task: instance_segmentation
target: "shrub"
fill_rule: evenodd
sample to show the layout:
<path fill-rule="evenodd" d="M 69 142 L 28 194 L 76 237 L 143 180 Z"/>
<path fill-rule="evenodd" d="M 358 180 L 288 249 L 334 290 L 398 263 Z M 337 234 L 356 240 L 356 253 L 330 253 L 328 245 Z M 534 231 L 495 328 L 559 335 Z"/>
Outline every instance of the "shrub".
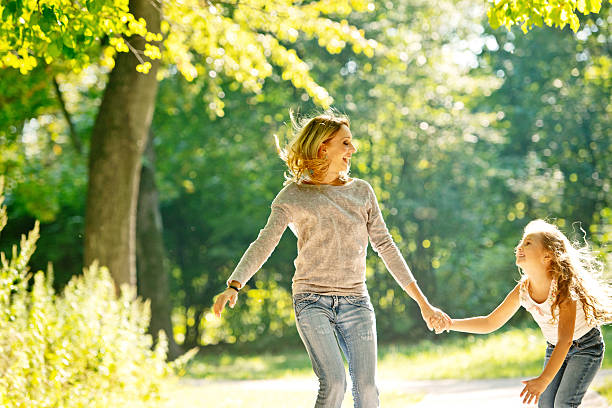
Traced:
<path fill-rule="evenodd" d="M 108 270 L 95 264 L 85 270 L 82 276 L 74 277 L 59 295 L 52 289 L 52 271 L 50 266 L 46 274 L 41 271 L 31 274 L 28 269 L 28 261 L 34 251 L 39 229 L 38 222 L 27 237 L 23 235 L 19 248 L 13 246 L 11 259 L 1 252 L 0 279 L 0 407 L 106 407 L 154 407 L 163 404 L 164 389 L 177 368 L 187 357 L 175 363 L 166 363 L 167 344 L 163 336 L 153 349 L 152 336 L 146 333 L 149 320 L 149 304 L 137 298 L 134 290 L 125 286 L 118 296 Z M 2 206 L 2 181 L 0 177 L 0 233 L 6 222 L 6 207 Z"/>

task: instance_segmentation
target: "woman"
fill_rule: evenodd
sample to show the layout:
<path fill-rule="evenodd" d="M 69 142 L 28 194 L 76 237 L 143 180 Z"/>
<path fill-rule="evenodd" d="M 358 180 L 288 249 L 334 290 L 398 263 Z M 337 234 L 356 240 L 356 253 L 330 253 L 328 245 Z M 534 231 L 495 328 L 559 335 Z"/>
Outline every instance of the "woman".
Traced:
<path fill-rule="evenodd" d="M 375 383 L 377 352 L 375 318 L 365 281 L 367 247 L 369 238 L 373 248 L 382 258 L 388 270 L 400 285 L 418 304 L 429 329 L 445 327 L 450 324 L 450 318 L 440 310 L 431 306 L 421 291 L 394 242 L 384 222 L 373 189 L 367 182 L 348 175 L 351 157 L 355 151 L 348 119 L 328 110 L 323 114 L 297 123 L 292 119 L 296 131 L 294 141 L 285 149 L 279 151 L 288 168 L 285 186 L 272 202 L 270 218 L 258 237 L 249 247 L 228 280 L 228 288 L 219 295 L 213 307 L 214 313 L 219 317 L 228 300 L 231 308 L 235 305 L 239 291 L 267 259 L 276 246 L 288 225 L 298 238 L 298 252 L 292 286 L 297 329 L 311 359 L 313 369 L 319 380 L 319 390 L 315 407 L 340 407 L 346 390 L 345 371 L 340 348 L 348 361 L 355 407 L 379 407 L 378 393 Z"/>

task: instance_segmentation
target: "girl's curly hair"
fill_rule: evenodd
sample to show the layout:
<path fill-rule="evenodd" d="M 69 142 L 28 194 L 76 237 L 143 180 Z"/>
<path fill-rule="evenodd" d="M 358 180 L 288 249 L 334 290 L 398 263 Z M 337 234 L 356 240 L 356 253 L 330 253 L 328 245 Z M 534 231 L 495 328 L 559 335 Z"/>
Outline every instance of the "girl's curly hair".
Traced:
<path fill-rule="evenodd" d="M 604 324 L 612 321 L 611 295 L 612 289 L 609 283 L 603 279 L 603 265 L 594 255 L 586 241 L 583 245 L 578 243 L 573 244 L 557 227 L 539 218 L 527 224 L 524 231 L 524 236 L 530 235 L 538 238 L 547 252 L 550 256 L 549 271 L 557 283 L 557 288 L 551 308 L 553 320 L 557 320 L 556 312 L 560 303 L 569 298 L 581 301 L 587 323 L 592 324 Z"/>

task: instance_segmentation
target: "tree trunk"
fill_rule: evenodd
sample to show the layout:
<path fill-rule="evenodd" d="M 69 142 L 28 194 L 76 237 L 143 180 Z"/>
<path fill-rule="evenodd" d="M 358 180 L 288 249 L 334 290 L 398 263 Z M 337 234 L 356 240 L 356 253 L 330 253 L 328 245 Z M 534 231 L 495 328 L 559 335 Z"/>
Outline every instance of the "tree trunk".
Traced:
<path fill-rule="evenodd" d="M 197 347 L 200 345 L 200 340 L 201 334 L 200 323 L 202 318 L 204 314 L 204 310 L 200 306 L 194 305 L 195 310 L 194 323 L 193 325 L 186 324 L 185 331 L 185 338 L 183 346 L 186 349 Z M 185 314 L 186 322 L 190 310 L 186 310 Z"/>
<path fill-rule="evenodd" d="M 156 340 L 160 330 L 164 331 L 168 338 L 168 356 L 171 361 L 180 355 L 181 351 L 174 340 L 171 319 L 171 306 L 165 252 L 162 233 L 163 227 L 159 205 L 158 193 L 154 178 L 155 172 L 155 156 L 152 140 L 150 137 L 145 150 L 141 173 L 137 214 L 137 242 L 136 249 L 138 294 L 145 299 L 150 299 L 151 305 L 151 318 L 149 330 Z"/>
<path fill-rule="evenodd" d="M 86 215 L 84 259 L 87 266 L 95 260 L 107 266 L 118 287 L 122 284 L 136 285 L 135 235 L 137 202 L 142 153 L 145 147 L 154 109 L 158 83 L 156 77 L 159 60 L 151 61 L 152 67 L 147 75 L 135 71 L 139 62 L 133 52 L 118 54 L 110 76 L 92 133 L 89 163 L 89 174 Z M 152 0 L 129 0 L 130 11 L 137 19 L 143 17 L 147 22 L 147 28 L 152 32 L 160 32 L 161 13 Z M 135 35 L 127 40 L 137 50 L 144 50 L 144 39 Z"/>

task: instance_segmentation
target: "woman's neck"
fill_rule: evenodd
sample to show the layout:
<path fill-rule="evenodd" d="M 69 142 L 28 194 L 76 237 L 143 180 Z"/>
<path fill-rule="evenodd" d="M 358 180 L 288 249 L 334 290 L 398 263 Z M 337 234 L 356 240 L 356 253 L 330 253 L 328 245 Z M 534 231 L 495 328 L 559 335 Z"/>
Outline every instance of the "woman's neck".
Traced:
<path fill-rule="evenodd" d="M 334 173 L 336 174 L 326 174 L 326 176 L 321 180 L 317 180 L 317 181 L 310 179 L 306 179 L 307 184 L 316 184 L 337 185 L 341 185 L 346 184 L 340 178 L 339 173 Z"/>
<path fill-rule="evenodd" d="M 343 184 L 339 177 L 339 173 L 327 173 L 321 182 L 321 184 Z"/>

